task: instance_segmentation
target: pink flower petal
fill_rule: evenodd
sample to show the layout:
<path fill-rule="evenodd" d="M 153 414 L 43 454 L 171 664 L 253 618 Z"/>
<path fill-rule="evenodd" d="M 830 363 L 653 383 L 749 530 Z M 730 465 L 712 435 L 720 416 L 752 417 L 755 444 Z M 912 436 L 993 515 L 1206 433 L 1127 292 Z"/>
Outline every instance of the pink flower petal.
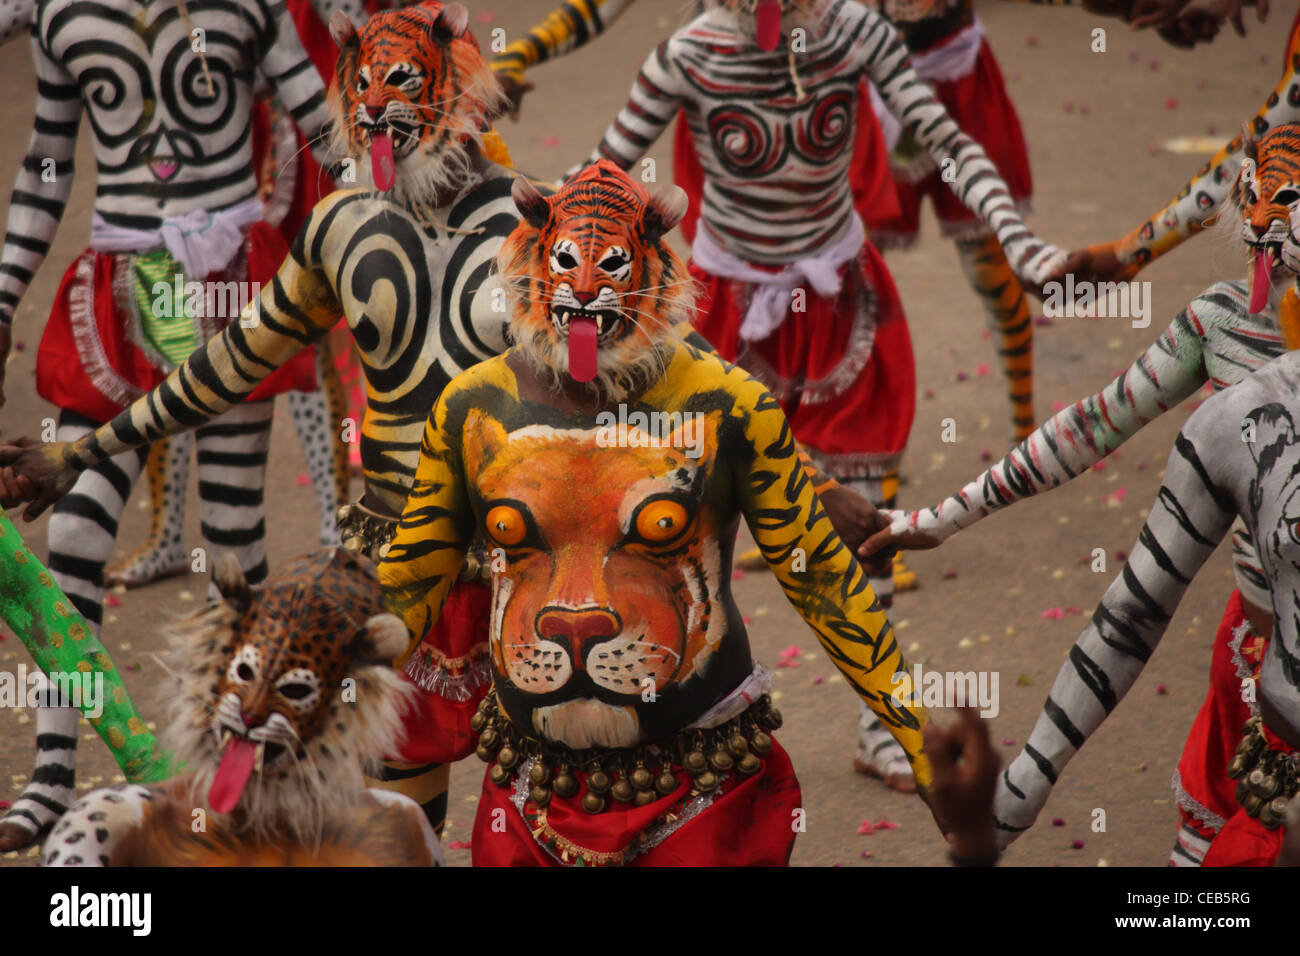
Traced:
<path fill-rule="evenodd" d="M 815 685 L 821 685 L 824 681 L 824 676 L 819 675 L 811 679 L 813 680 L 810 682 Z"/>
<path fill-rule="evenodd" d="M 1080 850 L 1084 848 L 1084 842 L 1080 840 L 1076 840 L 1071 843 L 1072 848 L 1076 850 Z"/>
<path fill-rule="evenodd" d="M 742 616 L 742 623 L 747 626 L 751 624 L 753 620 L 753 618 L 749 616 Z"/>
<path fill-rule="evenodd" d="M 871 854 L 869 850 L 862 850 L 859 856 L 863 859 L 871 859 Z"/>
<path fill-rule="evenodd" d="M 297 486 L 302 487 L 310 485 L 311 480 L 308 474 L 304 473 L 300 473 L 296 476 L 295 481 Z"/>
<path fill-rule="evenodd" d="M 1016 742 L 1014 739 L 1008 738 L 1002 740 L 1002 745 L 1010 747 L 1011 746 L 1015 746 Z"/>
<path fill-rule="evenodd" d="M 10 801 L 4 800 L 0 800 L 0 811 L 6 811 L 10 809 L 12 805 Z"/>
<path fill-rule="evenodd" d="M 1074 103 L 1071 99 L 1064 102 L 1062 107 L 1064 112 L 1068 113 L 1072 113 L 1074 110 Z"/>
<path fill-rule="evenodd" d="M 1049 327 L 1053 325 L 1052 319 L 1041 315 L 1034 318 L 1034 325 L 1040 327 Z"/>
<path fill-rule="evenodd" d="M 559 136 L 552 135 L 542 137 L 540 145 L 545 148 L 554 148 L 560 146 L 561 140 Z"/>
<path fill-rule="evenodd" d="M 787 648 L 780 652 L 780 657 L 785 658 L 797 657 L 802 655 L 803 651 L 801 646 L 795 645 L 790 645 Z"/>
<path fill-rule="evenodd" d="M 982 450 L 980 456 L 982 461 L 987 462 L 992 460 L 992 454 L 986 450 Z"/>
<path fill-rule="evenodd" d="M 1138 62 L 1140 58 L 1139 52 L 1135 51 L 1130 51 L 1129 58 L 1130 62 Z"/>
<path fill-rule="evenodd" d="M 949 569 L 942 574 L 943 579 L 951 580 L 952 579 L 956 579 L 958 576 L 958 571 Z"/>
<path fill-rule="evenodd" d="M 742 580 L 746 577 L 746 573 L 743 569 L 737 568 L 733 570 L 732 575 L 733 580 Z"/>
<path fill-rule="evenodd" d="M 1178 105 L 1177 99 L 1173 97 L 1168 97 L 1164 103 L 1164 107 L 1168 110 L 1172 110 L 1177 109 Z"/>
<path fill-rule="evenodd" d="M 935 396 L 935 391 L 931 388 L 926 388 L 924 391 L 924 398 L 929 399 L 933 399 Z"/>
<path fill-rule="evenodd" d="M 1090 107 L 1086 102 L 1080 105 L 1079 111 L 1081 115 L 1089 115 L 1090 111 Z"/>
<path fill-rule="evenodd" d="M 1027 46 L 1033 47 L 1037 46 L 1039 42 L 1037 36 L 1032 34 L 1026 36 L 1025 41 Z"/>
<path fill-rule="evenodd" d="M 472 841 L 468 841 L 452 840 L 447 844 L 450 849 L 459 850 L 471 849 Z"/>
<path fill-rule="evenodd" d="M 113 608 L 120 606 L 121 602 L 120 598 L 113 594 L 108 594 L 105 598 L 104 603 L 106 607 Z"/>
<path fill-rule="evenodd" d="M 872 835 L 874 829 L 871 823 L 867 821 L 863 821 L 859 826 L 856 831 L 858 835 Z"/>
<path fill-rule="evenodd" d="M 965 371 L 959 370 L 956 374 L 956 381 L 961 382 L 966 381 L 968 377 Z"/>
<path fill-rule="evenodd" d="M 1166 685 L 1162 684 L 1157 684 L 1156 693 L 1159 695 L 1167 695 L 1167 690 Z"/>
<path fill-rule="evenodd" d="M 874 825 L 876 830 L 891 830 L 899 828 L 899 824 L 887 820 L 883 818 Z"/>
<path fill-rule="evenodd" d="M 1123 550 L 1117 550 L 1115 553 L 1116 559 L 1120 561 L 1125 561 L 1127 558 L 1127 552 Z"/>
<path fill-rule="evenodd" d="M 21 352 L 25 350 L 25 344 L 22 340 L 14 341 L 12 346 L 13 350 L 17 352 Z"/>
<path fill-rule="evenodd" d="M 990 368 L 988 364 L 982 362 L 977 364 L 975 371 L 977 376 L 986 376 L 990 374 Z"/>
<path fill-rule="evenodd" d="M 1066 825 L 1066 821 L 1061 818 L 1054 818 L 1052 821 L 1052 826 L 1058 827 L 1062 827 Z"/>
<path fill-rule="evenodd" d="M 1083 613 L 1082 608 L 1075 606 L 1069 606 L 1065 608 L 1066 615 L 1078 615 Z"/>
<path fill-rule="evenodd" d="M 490 11 L 479 11 L 475 16 L 476 21 L 480 23 L 487 24 L 495 22 L 496 18 L 496 14 Z"/>
<path fill-rule="evenodd" d="M 1053 608 L 1049 608 L 1041 612 L 1040 619 L 1051 619 L 1060 620 L 1064 618 L 1065 616 L 1064 610 L 1060 607 Z"/>
<path fill-rule="evenodd" d="M 1063 410 L 1068 406 L 1064 403 L 1059 400 L 1053 400 L 1051 404 L 1052 408 L 1054 412 L 1058 412 Z"/>

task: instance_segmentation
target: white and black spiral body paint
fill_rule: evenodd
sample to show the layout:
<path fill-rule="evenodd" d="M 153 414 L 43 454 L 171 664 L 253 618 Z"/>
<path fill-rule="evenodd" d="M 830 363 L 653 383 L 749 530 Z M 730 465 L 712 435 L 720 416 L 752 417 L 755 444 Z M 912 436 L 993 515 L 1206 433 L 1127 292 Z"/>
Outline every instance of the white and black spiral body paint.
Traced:
<path fill-rule="evenodd" d="M 111 226 L 156 230 L 163 219 L 199 210 L 218 211 L 257 195 L 249 120 L 256 72 L 260 68 L 310 140 L 316 140 L 327 117 L 324 90 L 281 4 L 254 0 L 196 0 L 188 6 L 189 24 L 174 2 L 143 3 L 132 0 L 42 0 L 37 5 L 33 39 L 38 95 L 33 137 L 15 184 L 0 268 L 0 322 L 9 318 L 48 249 L 71 188 L 77 131 L 83 112 L 89 121 L 98 176 L 95 210 Z"/>
<path fill-rule="evenodd" d="M 953 192 L 991 228 L 1020 275 L 1044 280 L 1063 253 L 1035 238 L 1025 227 L 1003 181 L 981 147 L 959 128 L 909 64 L 907 48 L 887 20 L 852 0 L 822 0 L 805 21 L 804 51 L 761 51 L 739 27 L 734 13 L 719 8 L 707 11 L 664 42 L 646 61 L 623 108 L 590 159 L 608 158 L 629 169 L 650 148 L 680 108 L 685 109 L 705 174 L 701 218 L 713 237 L 747 262 L 780 265 L 816 254 L 845 234 L 854 209 L 849 177 L 860 83 L 865 78 L 874 83 L 892 114 L 950 175 Z"/>

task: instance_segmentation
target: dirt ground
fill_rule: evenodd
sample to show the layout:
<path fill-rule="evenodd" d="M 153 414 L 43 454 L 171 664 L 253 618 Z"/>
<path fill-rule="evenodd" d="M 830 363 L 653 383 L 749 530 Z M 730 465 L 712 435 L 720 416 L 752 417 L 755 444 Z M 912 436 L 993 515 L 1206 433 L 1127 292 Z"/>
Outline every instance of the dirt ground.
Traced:
<path fill-rule="evenodd" d="M 1121 236 L 1178 190 L 1206 155 L 1171 152 L 1160 144 L 1179 136 L 1226 140 L 1260 105 L 1275 84 L 1296 2 L 1289 0 L 1243 41 L 1227 30 L 1214 46 L 1195 53 L 1171 50 L 1156 37 L 1070 9 L 981 2 L 980 11 L 1031 145 L 1037 210 L 1029 225 L 1049 240 L 1068 248 Z M 1021 748 L 1064 656 L 1136 538 L 1189 403 L 1145 429 L 1098 471 L 983 523 L 935 551 L 910 557 L 922 588 L 900 597 L 892 615 L 907 658 L 941 670 L 991 671 L 999 674 L 1000 712 L 990 723 L 995 745 L 1007 761 Z M 1168 782 L 1193 716 L 1205 694 L 1211 641 L 1232 585 L 1227 550 L 1222 547 L 1196 581 L 1160 648 L 1129 696 L 1065 772 L 1038 824 L 1005 855 L 1005 865 L 1163 866 L 1174 838 L 1176 813 Z M 751 574 L 733 583 L 758 659 L 772 667 L 791 645 L 795 666 L 777 669 L 777 696 L 786 724 L 781 736 L 799 771 L 807 817 L 793 857 L 799 865 L 933 865 L 945 863 L 944 846 L 924 805 L 853 773 L 856 701 L 767 574 Z M 1008 403 L 981 308 L 963 281 L 956 257 L 928 215 L 916 248 L 886 256 L 907 310 L 918 365 L 918 408 L 900 501 L 908 508 L 934 504 L 1007 450 Z M 680 0 L 643 0 L 599 41 L 577 54 L 534 71 L 521 122 L 501 127 L 520 167 L 538 176 L 555 177 L 588 154 L 619 107 L 642 59 L 680 20 Z M 1098 389 L 1154 340 L 1187 300 L 1214 280 L 1245 274 L 1233 236 L 1221 231 L 1205 235 L 1147 270 L 1155 302 L 1151 327 L 1135 330 L 1127 320 L 1060 319 L 1036 329 L 1037 417 Z M 34 435 L 51 409 L 33 393 L 35 346 L 61 273 L 87 242 L 94 168 L 83 130 L 76 185 L 55 245 L 19 310 L 0 436 Z M 188 575 L 124 595 L 107 612 L 104 637 L 144 714 L 161 716 L 164 672 L 154 659 L 159 618 L 192 609 L 207 582 Z M 302 486 L 305 469 L 286 411 L 277 424 L 267 496 L 272 564 L 296 555 L 316 534 L 315 504 Z M 0 181 L 18 169 L 33 115 L 34 85 L 26 42 L 19 40 L 0 58 L 0 128 Z M 33 724 L 30 712 L 0 709 L 0 799 L 14 799 L 31 767 Z M 448 838 L 451 862 L 463 865 L 483 767 L 472 757 L 454 768 Z M 481 43 L 499 26 L 512 38 L 551 9 L 554 0 L 468 0 Z M 83 723 L 79 788 L 109 783 L 117 771 L 95 734 Z M 146 494 L 140 487 L 124 520 L 121 549 L 133 548 L 147 530 Z M 0 669 L 13 670 L 28 656 L 13 637 L 0 644 Z M 672 165 L 667 136 L 651 151 L 665 180 Z M 38 554 L 45 554 L 45 519 L 23 529 Z M 884 819 L 898 828 L 859 836 L 859 824 Z M 1107 29 L 1107 52 L 1090 52 L 1095 27 Z M 1089 568 L 1094 548 L 1106 549 L 1107 574 Z M 955 419 L 957 442 L 940 440 L 945 418 Z M 1091 829 L 1098 810 L 1104 811 L 1105 832 Z M 197 516 L 191 513 L 190 542 L 198 544 Z M 3 865 L 34 864 L 26 853 Z"/>

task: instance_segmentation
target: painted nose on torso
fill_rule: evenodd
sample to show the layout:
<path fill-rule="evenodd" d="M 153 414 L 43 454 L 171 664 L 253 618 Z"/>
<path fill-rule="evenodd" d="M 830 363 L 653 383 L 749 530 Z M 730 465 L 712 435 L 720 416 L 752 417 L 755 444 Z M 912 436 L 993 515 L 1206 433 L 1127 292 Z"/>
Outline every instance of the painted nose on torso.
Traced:
<path fill-rule="evenodd" d="M 566 647 L 575 670 L 585 670 L 585 661 L 588 646 L 606 641 L 621 633 L 621 623 L 616 615 L 603 609 L 595 608 L 576 610 L 551 607 L 543 610 L 537 621 L 537 632 L 543 638 Z"/>

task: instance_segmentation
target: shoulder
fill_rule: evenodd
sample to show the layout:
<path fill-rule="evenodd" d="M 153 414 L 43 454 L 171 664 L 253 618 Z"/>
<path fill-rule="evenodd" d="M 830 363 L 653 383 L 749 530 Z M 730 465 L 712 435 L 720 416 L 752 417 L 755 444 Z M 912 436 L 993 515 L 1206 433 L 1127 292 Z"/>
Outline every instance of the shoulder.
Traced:
<path fill-rule="evenodd" d="M 1243 280 L 1224 280 L 1213 283 L 1189 302 L 1186 311 L 1204 323 L 1219 324 L 1225 322 L 1238 323 L 1247 313 L 1248 284 Z"/>
<path fill-rule="evenodd" d="M 376 788 L 368 789 L 368 795 L 387 812 L 400 819 L 403 827 L 411 838 L 408 842 L 408 846 L 422 846 L 428 855 L 427 866 L 444 866 L 444 860 L 440 843 L 421 807 L 407 796 L 391 791 Z"/>
<path fill-rule="evenodd" d="M 43 850 L 43 861 L 45 866 L 108 866 L 114 845 L 126 832 L 140 825 L 147 807 L 158 797 L 158 791 L 139 785 L 126 785 L 95 790 L 79 800 L 62 816 L 46 841 Z"/>

